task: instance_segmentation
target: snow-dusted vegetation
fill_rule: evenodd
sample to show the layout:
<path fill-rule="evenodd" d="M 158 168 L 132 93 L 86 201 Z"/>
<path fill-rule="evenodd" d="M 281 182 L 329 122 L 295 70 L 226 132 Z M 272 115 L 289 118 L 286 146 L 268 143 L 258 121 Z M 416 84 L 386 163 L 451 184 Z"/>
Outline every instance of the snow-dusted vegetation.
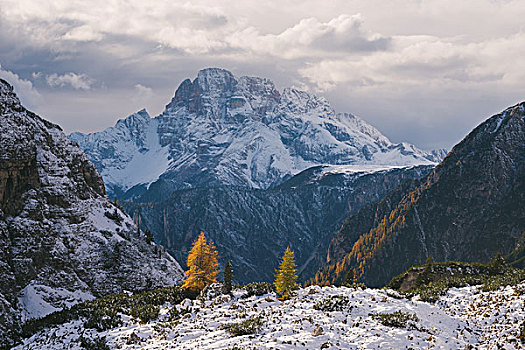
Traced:
<path fill-rule="evenodd" d="M 449 349 L 497 348 L 514 349 L 522 348 L 523 324 L 525 317 L 525 283 L 485 292 L 475 286 L 451 289 L 435 303 L 422 302 L 418 296 L 407 299 L 394 290 L 312 286 L 298 290 L 295 296 L 283 302 L 278 299 L 275 293 L 247 296 L 246 289 L 235 289 L 232 296 L 219 293 L 211 293 L 193 300 L 187 298 L 177 305 L 162 300 L 154 320 L 145 322 L 128 314 L 118 313 L 119 326 L 101 330 L 86 327 L 86 318 L 82 317 L 39 332 L 28 339 L 15 349 L 81 349 L 81 343 L 100 347 L 102 343 L 110 349 L 317 349 L 372 349 L 376 348 Z"/>

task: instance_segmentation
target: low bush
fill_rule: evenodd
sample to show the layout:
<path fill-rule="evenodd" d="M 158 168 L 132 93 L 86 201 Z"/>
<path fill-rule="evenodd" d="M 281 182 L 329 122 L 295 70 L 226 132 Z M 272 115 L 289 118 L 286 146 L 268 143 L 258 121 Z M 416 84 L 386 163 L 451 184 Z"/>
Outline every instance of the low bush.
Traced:
<path fill-rule="evenodd" d="M 408 298 L 418 295 L 422 301 L 433 302 L 437 301 L 441 295 L 445 295 L 450 288 L 457 288 L 478 285 L 482 291 L 492 291 L 510 285 L 516 285 L 525 280 L 525 270 L 513 268 L 505 264 L 505 262 L 500 256 L 496 256 L 492 262 L 486 264 L 482 263 L 466 263 L 454 262 L 434 263 L 416 267 L 412 267 L 408 271 L 393 278 L 387 287 L 398 291 Z M 407 279 L 410 274 L 417 274 L 415 281 L 408 290 L 400 291 L 403 282 Z"/>
<path fill-rule="evenodd" d="M 238 323 L 233 323 L 226 326 L 226 330 L 230 333 L 232 337 L 253 334 L 257 333 L 261 328 L 263 324 L 263 321 L 261 317 L 254 317 Z"/>
<path fill-rule="evenodd" d="M 140 319 L 141 323 L 146 323 L 157 318 L 160 310 L 159 306 L 148 304 L 146 305 L 141 305 L 135 306 L 130 308 L 129 313 L 131 316 L 137 319 Z"/>
<path fill-rule="evenodd" d="M 81 314 L 87 318 L 83 325 L 87 328 L 97 329 L 99 331 L 103 331 L 117 327 L 118 327 L 122 324 L 122 320 L 118 314 L 118 310 L 114 308 L 106 307 L 102 307 L 98 308 L 91 308 L 89 313 L 87 310 L 81 310 Z"/>
<path fill-rule="evenodd" d="M 401 328 L 405 328 L 419 321 L 418 317 L 414 314 L 404 312 L 400 311 L 395 311 L 397 312 L 390 313 L 376 314 L 371 316 L 385 326 L 392 327 Z"/>
<path fill-rule="evenodd" d="M 244 288 L 246 290 L 246 294 L 243 295 L 243 298 L 247 298 L 253 296 L 259 296 L 275 292 L 275 287 L 273 284 L 265 282 L 255 282 L 253 283 L 247 284 L 243 286 L 240 286 L 240 288 Z"/>
<path fill-rule="evenodd" d="M 174 307 L 170 309 L 168 316 L 168 320 L 171 321 L 175 321 L 179 320 L 182 316 L 186 314 L 191 313 L 191 309 L 189 308 L 184 308 L 178 309 L 175 307 Z"/>
<path fill-rule="evenodd" d="M 349 308 L 350 301 L 348 297 L 344 295 L 334 295 L 325 298 L 319 301 L 314 305 L 314 309 L 325 312 L 342 311 Z"/>
<path fill-rule="evenodd" d="M 197 293 L 175 286 L 161 288 L 132 295 L 124 294 L 112 295 L 78 304 L 66 309 L 52 313 L 40 319 L 31 319 L 22 326 L 22 337 L 28 337 L 43 329 L 68 322 L 76 319 L 85 318 L 85 327 L 96 329 L 102 331 L 117 327 L 122 323 L 119 313 L 126 314 L 135 313 L 132 316 L 139 318 L 142 322 L 146 322 L 157 317 L 159 305 L 160 306 L 169 302 L 173 305 L 179 304 L 185 299 L 196 299 Z"/>
<path fill-rule="evenodd" d="M 106 211 L 104 214 L 106 217 L 112 220 L 118 225 L 119 225 L 119 227 L 123 220 L 123 217 L 118 213 L 116 209 L 115 208 L 113 212 Z"/>
<path fill-rule="evenodd" d="M 87 338 L 83 336 L 81 337 L 80 338 L 80 344 L 83 349 L 88 350 L 110 350 L 110 347 L 107 345 L 105 337 L 101 337 Z"/>

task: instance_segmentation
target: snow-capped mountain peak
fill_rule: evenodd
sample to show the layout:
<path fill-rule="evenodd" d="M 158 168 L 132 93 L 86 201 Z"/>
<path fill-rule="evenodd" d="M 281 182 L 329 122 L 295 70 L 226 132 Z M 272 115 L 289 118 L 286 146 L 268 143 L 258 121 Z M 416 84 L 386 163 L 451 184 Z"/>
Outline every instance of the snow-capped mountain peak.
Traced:
<path fill-rule="evenodd" d="M 413 145 L 392 143 L 376 129 L 358 117 L 347 113 L 337 113 L 325 98 L 289 87 L 279 92 L 271 81 L 264 78 L 244 76 L 237 78 L 229 71 L 217 68 L 208 68 L 200 71 L 193 81 L 186 79 L 180 85 L 163 113 L 151 119 L 145 111 L 138 112 L 102 132 L 86 135 L 75 133 L 71 136 L 89 155 L 105 179 L 110 195 L 127 190 L 138 184 L 148 185 L 159 179 L 169 184 L 171 189 L 217 185 L 229 185 L 256 188 L 268 188 L 309 167 L 321 165 L 349 165 L 353 164 L 400 165 L 432 164 L 441 160 L 440 155 L 420 150 Z M 148 169 L 147 175 L 140 169 Z"/>

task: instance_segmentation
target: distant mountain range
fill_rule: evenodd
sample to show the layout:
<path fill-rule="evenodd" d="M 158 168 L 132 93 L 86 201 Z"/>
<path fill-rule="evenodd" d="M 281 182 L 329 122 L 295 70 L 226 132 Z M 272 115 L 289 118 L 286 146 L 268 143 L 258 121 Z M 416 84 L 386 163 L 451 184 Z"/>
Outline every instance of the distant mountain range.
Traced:
<path fill-rule="evenodd" d="M 41 118 L 24 108 L 8 83 L 0 78 L 0 247 L 0 348 L 9 348 L 20 333 L 22 321 L 40 317 L 80 302 L 104 295 L 176 284 L 182 280 L 183 272 L 177 263 L 162 247 L 148 243 L 128 216 L 107 199 L 102 179 L 86 155 L 65 136 L 60 127 Z"/>
<path fill-rule="evenodd" d="M 201 70 L 193 81 L 185 80 L 176 90 L 175 95 L 162 114 L 152 119 L 144 109 L 118 122 L 114 127 L 92 134 L 73 133 L 68 138 L 77 142 L 90 158 L 103 176 L 109 196 L 124 199 L 140 196 L 153 182 L 161 182 L 166 193 L 185 188 L 224 186 L 265 189 L 277 185 L 293 175 L 314 166 L 325 165 L 392 165 L 399 166 L 436 164 L 445 156 L 445 150 L 426 152 L 406 143 L 394 144 L 376 129 L 358 117 L 345 113 L 336 113 L 326 100 L 306 92 L 292 89 L 277 90 L 272 82 L 263 78 L 245 76 L 237 78 L 228 71 L 216 68 Z"/>
<path fill-rule="evenodd" d="M 359 280 L 373 286 L 383 285 L 395 275 L 411 266 L 421 264 L 429 256 L 435 261 L 457 260 L 462 261 L 488 261 L 498 252 L 505 255 L 510 254 L 509 261 L 524 267 L 525 218 L 525 101 L 490 118 L 476 128 L 458 144 L 438 166 L 425 177 L 403 183 L 379 202 L 365 207 L 348 219 L 330 244 L 326 266 L 317 273 L 316 280 L 323 283 L 339 283 L 350 269 L 354 270 Z"/>
<path fill-rule="evenodd" d="M 268 189 L 253 189 L 222 187 L 198 188 L 174 191 L 168 200 L 153 201 L 162 197 L 162 193 L 157 193 L 156 183 L 140 198 L 143 202 L 127 201 L 121 202 L 127 212 L 137 218 L 141 217 L 141 224 L 154 232 L 157 243 L 162 244 L 181 264 L 185 264 L 187 255 L 193 241 L 200 230 L 205 230 L 214 241 L 220 253 L 220 261 L 223 265 L 229 259 L 235 269 L 235 282 L 273 281 L 276 266 L 285 248 L 289 246 L 294 250 L 300 279 L 304 281 L 311 277 L 325 261 L 329 242 L 347 217 L 363 206 L 381 199 L 390 190 L 407 179 L 417 178 L 428 174 L 434 166 L 430 166 L 368 170 L 352 170 L 351 166 L 343 167 L 315 167 L 304 171 L 274 188 Z"/>

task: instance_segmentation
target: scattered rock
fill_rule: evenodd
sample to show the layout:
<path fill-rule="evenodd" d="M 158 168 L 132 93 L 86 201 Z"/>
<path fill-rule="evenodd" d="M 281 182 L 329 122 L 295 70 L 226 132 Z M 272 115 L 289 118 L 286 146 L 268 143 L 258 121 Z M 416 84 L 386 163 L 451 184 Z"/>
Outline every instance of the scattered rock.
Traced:
<path fill-rule="evenodd" d="M 312 336 L 317 337 L 315 336 L 319 336 L 325 333 L 324 332 L 324 331 L 322 327 L 318 325 L 319 326 L 316 326 L 312 332 Z"/>
<path fill-rule="evenodd" d="M 126 344 L 130 345 L 133 344 L 139 344 L 142 342 L 142 338 L 138 336 L 135 332 L 134 332 L 130 334 L 126 342 Z"/>

